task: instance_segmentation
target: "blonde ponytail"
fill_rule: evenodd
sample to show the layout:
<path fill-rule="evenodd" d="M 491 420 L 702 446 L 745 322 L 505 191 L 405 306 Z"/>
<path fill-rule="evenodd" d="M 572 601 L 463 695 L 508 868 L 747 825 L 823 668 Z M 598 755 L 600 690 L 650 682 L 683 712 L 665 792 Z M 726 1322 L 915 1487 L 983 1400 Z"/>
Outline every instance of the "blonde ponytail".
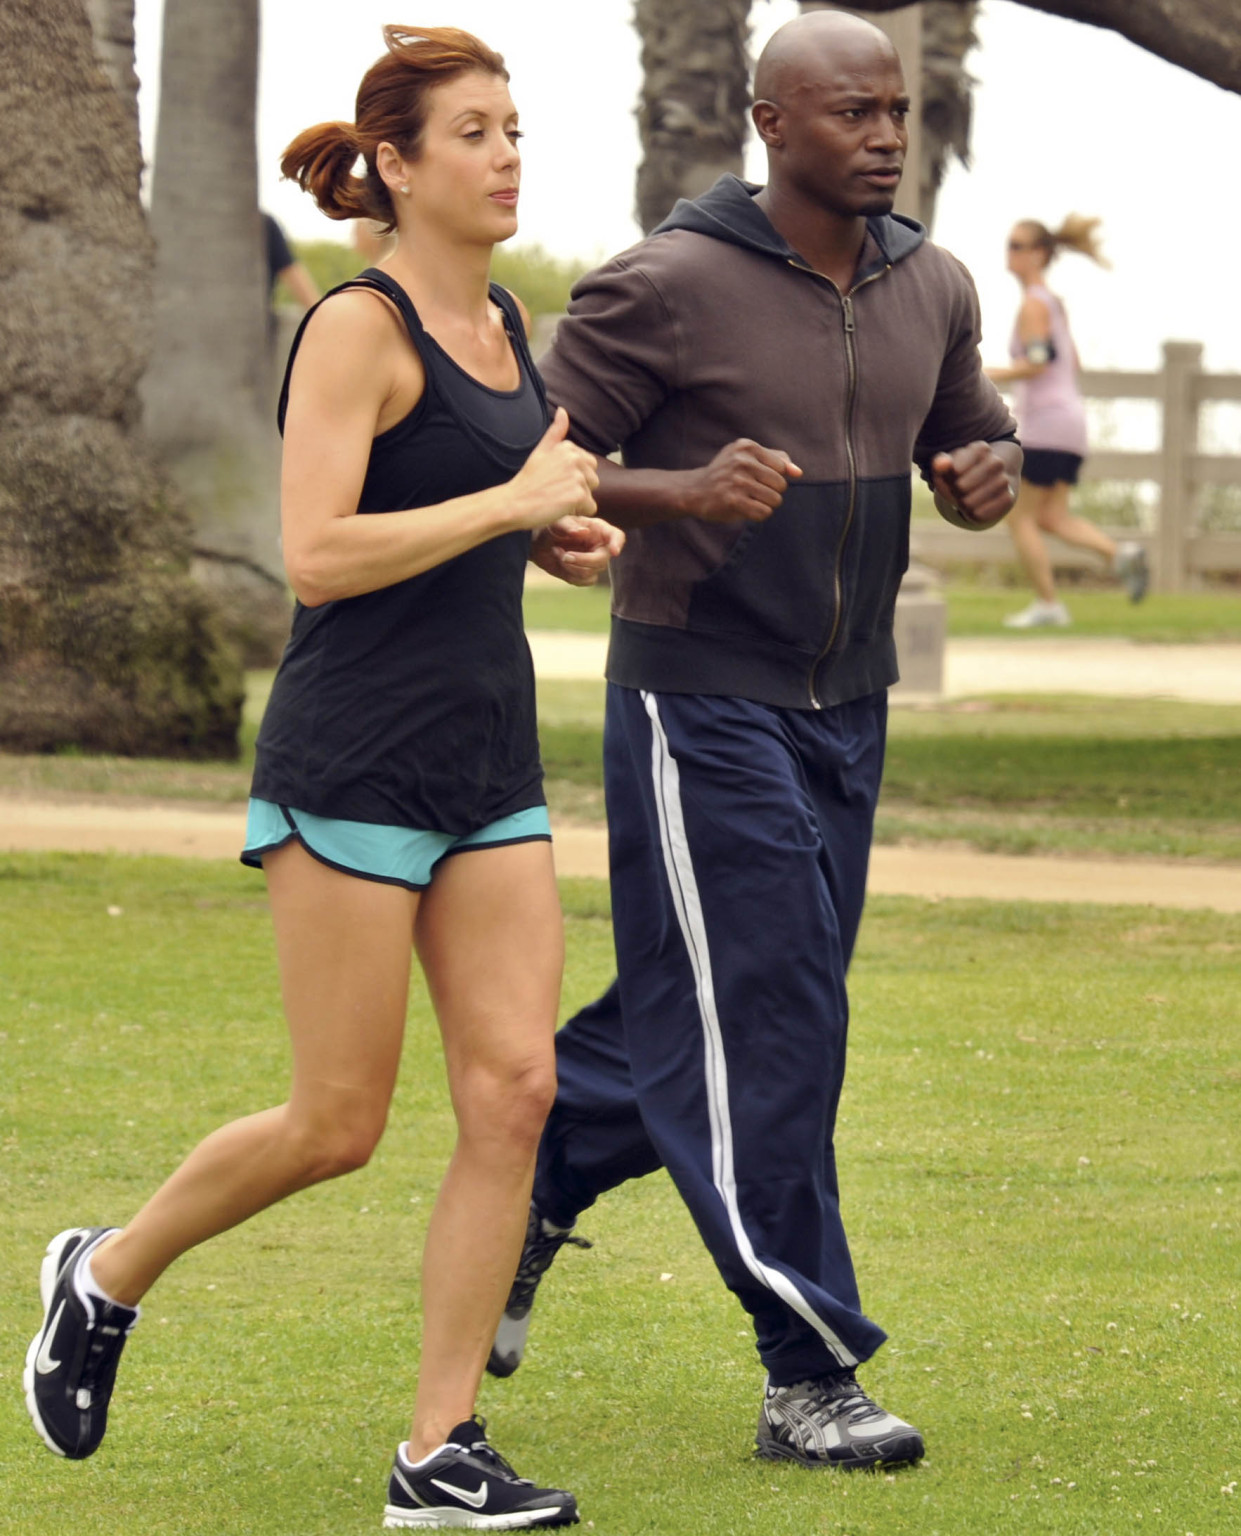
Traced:
<path fill-rule="evenodd" d="M 1101 243 L 1098 232 L 1101 224 L 1100 218 L 1071 213 L 1066 216 L 1058 230 L 1052 232 L 1053 251 L 1066 249 L 1085 255 L 1102 267 L 1110 269 L 1111 263 L 1102 253 Z"/>

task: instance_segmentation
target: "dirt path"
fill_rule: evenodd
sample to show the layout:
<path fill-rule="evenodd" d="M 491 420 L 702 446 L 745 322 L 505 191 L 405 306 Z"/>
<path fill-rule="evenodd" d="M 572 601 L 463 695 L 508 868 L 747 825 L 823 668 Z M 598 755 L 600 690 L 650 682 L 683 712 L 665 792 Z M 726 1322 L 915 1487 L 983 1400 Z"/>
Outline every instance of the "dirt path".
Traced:
<path fill-rule="evenodd" d="M 877 847 L 873 856 L 869 889 L 875 894 L 1147 905 L 1241 913 L 1241 867 L 1129 860 L 1088 860 L 984 854 L 943 847 Z M 166 855 L 235 860 L 244 835 L 244 813 L 233 809 L 213 809 L 174 803 L 141 805 L 57 803 L 0 796 L 0 850 L 56 850 Z M 560 875 L 607 877 L 606 835 L 601 827 L 569 825 L 556 828 L 556 859 Z"/>
<path fill-rule="evenodd" d="M 966 897 L 1155 905 L 1241 913 L 1241 868 L 1151 861 L 1025 857 L 984 854 L 941 846 L 875 849 L 870 882 L 871 892 L 935 898 Z M 1066 692 L 1174 697 L 1202 702 L 1241 703 L 1241 645 L 1137 645 L 1131 642 L 1059 636 L 954 640 L 947 645 L 947 692 L 950 697 L 989 692 Z M 242 843 L 245 815 L 237 809 L 172 802 L 42 800 L 0 795 L 0 850 L 109 851 L 234 859 Z M 598 678 L 603 674 L 606 636 L 542 631 L 529 635 L 537 671 L 541 677 Z M 561 826 L 556 833 L 557 864 L 561 875 L 606 877 L 606 834 L 596 826 Z"/>
<path fill-rule="evenodd" d="M 991 693 L 1083 693 L 1104 696 L 1176 698 L 1201 703 L 1241 703 L 1241 644 L 1142 644 L 1122 639 L 999 636 L 948 640 L 945 658 L 945 697 L 953 698 Z M 535 630 L 528 634 L 538 676 L 545 678 L 576 679 L 602 677 L 607 647 L 607 635 Z M 893 702 L 903 701 L 898 689 Z"/>

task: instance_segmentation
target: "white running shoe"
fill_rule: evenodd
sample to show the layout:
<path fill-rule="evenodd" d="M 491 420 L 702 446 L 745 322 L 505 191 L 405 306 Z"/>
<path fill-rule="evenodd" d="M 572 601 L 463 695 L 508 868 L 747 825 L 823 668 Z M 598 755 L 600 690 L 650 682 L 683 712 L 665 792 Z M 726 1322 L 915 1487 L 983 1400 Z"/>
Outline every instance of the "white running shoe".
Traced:
<path fill-rule="evenodd" d="M 1072 621 L 1064 604 L 1059 601 L 1050 601 L 1036 600 L 1018 613 L 1006 617 L 1003 621 L 1004 627 L 1015 629 L 1024 629 L 1044 627 L 1068 627 Z"/>

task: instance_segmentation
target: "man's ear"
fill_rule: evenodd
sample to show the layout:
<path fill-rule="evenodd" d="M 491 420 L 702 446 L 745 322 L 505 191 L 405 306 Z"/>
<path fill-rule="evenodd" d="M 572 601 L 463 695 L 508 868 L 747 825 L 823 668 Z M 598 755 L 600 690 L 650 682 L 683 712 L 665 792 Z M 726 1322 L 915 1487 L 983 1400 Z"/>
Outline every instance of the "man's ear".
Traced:
<path fill-rule="evenodd" d="M 760 139 L 770 148 L 778 149 L 783 147 L 783 110 L 773 102 L 759 100 L 754 103 L 751 109 L 751 116 Z"/>

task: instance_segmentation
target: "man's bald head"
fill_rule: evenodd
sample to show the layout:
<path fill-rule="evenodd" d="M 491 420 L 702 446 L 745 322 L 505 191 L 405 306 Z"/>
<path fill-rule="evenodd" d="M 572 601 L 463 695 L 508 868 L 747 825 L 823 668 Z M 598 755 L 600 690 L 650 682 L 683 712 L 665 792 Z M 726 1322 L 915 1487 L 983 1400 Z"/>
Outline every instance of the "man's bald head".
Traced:
<path fill-rule="evenodd" d="M 891 211 L 908 143 L 909 98 L 898 54 L 887 35 L 867 21 L 840 11 L 811 11 L 782 27 L 770 40 L 757 65 L 752 118 L 768 157 L 767 206 L 801 207 L 808 216 L 843 218 L 855 234 L 855 220 Z"/>
<path fill-rule="evenodd" d="M 813 89 L 882 60 L 886 63 L 899 60 L 892 42 L 878 26 L 846 12 L 818 10 L 804 13 L 775 31 L 757 62 L 754 83 L 754 99 L 760 101 L 786 102 L 802 90 Z"/>

